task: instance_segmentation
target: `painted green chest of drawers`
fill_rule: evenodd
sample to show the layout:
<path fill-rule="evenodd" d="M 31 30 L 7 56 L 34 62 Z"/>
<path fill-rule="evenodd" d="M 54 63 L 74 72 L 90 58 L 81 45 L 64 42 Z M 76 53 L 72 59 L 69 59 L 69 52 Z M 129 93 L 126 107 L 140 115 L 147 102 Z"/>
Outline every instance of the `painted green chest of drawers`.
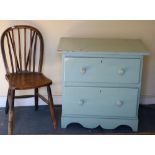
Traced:
<path fill-rule="evenodd" d="M 61 54 L 62 52 L 62 62 L 63 66 L 62 79 L 62 106 L 61 127 L 64 128 L 71 123 L 79 123 L 85 127 L 90 128 L 94 128 L 100 125 L 102 127 L 106 129 L 113 129 L 121 125 L 127 125 L 131 127 L 133 131 L 138 131 L 138 111 L 140 95 L 143 60 L 143 56 L 148 54 L 147 50 L 141 40 L 135 39 L 110 39 L 76 38 L 61 38 L 58 49 Z"/>

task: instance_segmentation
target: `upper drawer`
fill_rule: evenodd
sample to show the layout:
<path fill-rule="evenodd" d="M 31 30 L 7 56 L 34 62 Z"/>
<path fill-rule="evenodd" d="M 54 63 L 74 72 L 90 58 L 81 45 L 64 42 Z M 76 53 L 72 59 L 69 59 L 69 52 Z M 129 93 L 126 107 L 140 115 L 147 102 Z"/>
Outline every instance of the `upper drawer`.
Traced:
<path fill-rule="evenodd" d="M 64 81 L 69 82 L 97 82 L 116 83 L 139 83 L 140 71 L 140 59 L 135 59 L 107 58 L 77 58 L 68 57 L 64 58 Z"/>

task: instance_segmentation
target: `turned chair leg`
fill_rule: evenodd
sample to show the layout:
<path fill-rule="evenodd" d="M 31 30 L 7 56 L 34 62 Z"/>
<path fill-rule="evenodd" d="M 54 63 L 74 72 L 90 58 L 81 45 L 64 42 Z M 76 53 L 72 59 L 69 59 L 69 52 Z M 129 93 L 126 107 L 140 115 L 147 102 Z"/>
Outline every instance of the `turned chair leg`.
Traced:
<path fill-rule="evenodd" d="M 53 123 L 53 127 L 56 128 L 57 128 L 57 122 L 56 121 L 54 108 L 53 99 L 50 86 L 47 86 L 48 99 L 49 103 L 49 107 L 51 118 Z"/>
<path fill-rule="evenodd" d="M 13 134 L 13 124 L 14 110 L 14 100 L 15 90 L 14 89 L 10 89 L 10 92 L 8 98 L 9 106 L 8 121 L 8 133 L 9 135 Z"/>
<path fill-rule="evenodd" d="M 5 109 L 5 113 L 8 114 L 9 108 L 9 106 L 8 97 L 10 93 L 10 89 L 8 89 L 7 97 Z"/>
<path fill-rule="evenodd" d="M 38 109 L 38 88 L 35 88 L 35 111 L 39 110 Z"/>

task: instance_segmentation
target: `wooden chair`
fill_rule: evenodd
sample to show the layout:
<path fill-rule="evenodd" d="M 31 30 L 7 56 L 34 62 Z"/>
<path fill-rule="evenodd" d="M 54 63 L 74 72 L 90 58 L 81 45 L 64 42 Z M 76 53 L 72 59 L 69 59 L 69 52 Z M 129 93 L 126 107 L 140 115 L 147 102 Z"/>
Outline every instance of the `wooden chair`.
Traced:
<path fill-rule="evenodd" d="M 1 37 L 1 46 L 2 56 L 3 58 L 6 71 L 6 78 L 9 84 L 9 87 L 7 97 L 5 112 L 8 113 L 8 134 L 13 134 L 13 127 L 14 105 L 14 99 L 17 98 L 21 98 L 34 97 L 35 99 L 35 110 L 39 109 L 38 108 L 38 97 L 39 97 L 49 105 L 50 113 L 54 128 L 57 128 L 57 123 L 55 117 L 53 101 L 50 85 L 52 84 L 52 81 L 45 76 L 41 73 L 42 71 L 43 57 L 44 51 L 44 45 L 43 38 L 40 32 L 35 28 L 31 26 L 25 25 L 15 25 L 17 26 L 10 27 L 4 31 Z M 26 89 L 34 89 L 34 95 L 15 96 L 15 90 L 24 90 Z M 47 88 L 48 99 L 38 93 L 38 88 L 46 86 Z"/>

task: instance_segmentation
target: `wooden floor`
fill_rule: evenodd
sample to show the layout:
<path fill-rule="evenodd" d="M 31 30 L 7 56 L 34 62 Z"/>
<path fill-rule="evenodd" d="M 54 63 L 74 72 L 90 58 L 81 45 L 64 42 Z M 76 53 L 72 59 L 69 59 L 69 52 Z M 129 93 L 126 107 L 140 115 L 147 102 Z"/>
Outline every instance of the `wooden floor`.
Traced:
<path fill-rule="evenodd" d="M 45 134 L 54 135 L 80 135 L 101 135 L 150 135 L 155 134 L 155 105 L 145 106 L 141 105 L 139 109 L 139 131 L 137 132 L 132 132 L 131 128 L 127 126 L 120 126 L 115 129 L 111 130 L 107 130 L 100 127 L 98 127 L 94 129 L 90 129 L 82 127 L 80 124 L 73 123 L 69 125 L 66 129 L 62 129 L 60 123 L 61 125 L 61 106 L 57 106 L 55 107 L 56 111 L 56 118 L 58 122 L 58 129 L 53 129 L 52 123 L 50 118 L 50 114 L 48 108 L 48 106 L 40 106 L 38 111 L 34 111 L 34 107 L 17 107 L 15 108 L 14 127 L 14 134 L 19 135 L 47 135 Z M 4 108 L 0 108 L 0 134 L 3 135 L 7 134 L 7 115 L 5 115 Z"/>

